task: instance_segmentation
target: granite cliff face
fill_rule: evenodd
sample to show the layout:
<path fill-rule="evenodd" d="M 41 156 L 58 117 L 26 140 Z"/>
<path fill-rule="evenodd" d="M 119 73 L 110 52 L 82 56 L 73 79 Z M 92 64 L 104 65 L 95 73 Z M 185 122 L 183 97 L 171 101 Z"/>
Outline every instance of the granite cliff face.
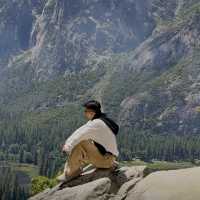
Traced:
<path fill-rule="evenodd" d="M 53 77 L 58 74 L 68 71 L 79 71 L 86 67 L 91 57 L 95 56 L 108 56 L 112 53 L 125 52 L 136 47 L 150 35 L 155 25 L 153 17 L 150 11 L 150 4 L 144 1 L 126 1 L 122 3 L 121 1 L 85 1 L 81 0 L 75 1 L 63 1 L 51 1 L 47 2 L 41 15 L 37 20 L 34 26 L 31 34 L 32 56 L 32 62 L 36 70 L 36 76 L 40 79 L 48 79 Z"/>
<path fill-rule="evenodd" d="M 137 80 L 142 86 L 137 85 L 138 88 L 134 88 L 135 93 L 129 96 L 121 102 L 122 110 L 120 111 L 121 119 L 128 126 L 133 126 L 142 129 L 152 129 L 156 132 L 164 133 L 166 129 L 168 132 L 185 133 L 199 133 L 199 91 L 199 50 L 200 42 L 199 37 L 200 27 L 198 22 L 200 17 L 198 12 L 189 16 L 186 16 L 181 19 L 177 19 L 168 26 L 155 30 L 155 33 L 139 46 L 130 56 L 131 57 L 129 65 L 124 67 L 120 73 L 126 74 L 123 79 L 131 73 L 137 75 Z M 157 119 L 154 121 L 150 121 L 153 119 Z"/>
<path fill-rule="evenodd" d="M 13 1 L 1 1 L 0 6 L 0 78 L 0 102 L 2 106 L 12 112 L 46 110 L 50 107 L 63 106 L 73 103 L 78 103 L 90 97 L 98 98 L 102 103 L 105 110 L 109 109 L 114 118 L 118 121 L 123 128 L 148 131 L 158 133 L 198 134 L 200 130 L 200 98 L 199 89 L 200 81 L 199 64 L 200 26 L 199 22 L 200 16 L 200 5 L 197 0 L 172 0 L 165 1 L 157 0 L 127 0 L 123 1 L 117 0 L 85 0 L 69 1 L 61 0 Z"/>

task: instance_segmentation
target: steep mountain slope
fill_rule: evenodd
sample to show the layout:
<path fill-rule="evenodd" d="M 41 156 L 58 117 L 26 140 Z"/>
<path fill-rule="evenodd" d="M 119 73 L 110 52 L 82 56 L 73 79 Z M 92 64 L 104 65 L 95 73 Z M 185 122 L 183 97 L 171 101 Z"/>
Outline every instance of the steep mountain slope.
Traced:
<path fill-rule="evenodd" d="M 199 62 L 200 28 L 199 24 L 200 14 L 200 4 L 195 0 L 188 1 L 180 0 L 170 0 L 166 1 L 156 0 L 127 0 L 123 1 L 117 0 L 96 0 L 58 1 L 54 0 L 44 1 L 18 1 L 1 1 L 0 8 L 1 25 L 0 32 L 0 43 L 2 51 L 0 58 L 0 113 L 3 119 L 14 120 L 13 131 L 19 124 L 26 136 L 22 143 L 38 145 L 44 144 L 47 151 L 54 151 L 66 136 L 64 133 L 67 128 L 67 135 L 80 124 L 80 103 L 90 98 L 96 98 L 102 103 L 104 111 L 108 112 L 121 125 L 121 133 L 118 138 L 120 150 L 122 154 L 121 158 L 130 158 L 138 154 L 138 150 L 144 149 L 147 139 L 142 135 L 157 134 L 156 143 L 160 141 L 159 135 L 198 135 L 200 128 Z M 183 153 L 175 152 L 177 158 L 183 158 L 191 156 L 198 157 L 200 151 L 195 141 L 199 141 L 191 137 L 194 147 L 191 151 Z M 10 143 L 5 133 L 1 135 L 1 143 L 6 140 L 8 146 L 19 142 L 13 135 L 13 139 Z M 45 145 L 46 135 L 41 135 L 50 131 L 48 140 L 56 143 L 50 147 Z M 141 145 L 137 145 L 135 134 L 141 134 Z M 149 157 L 167 157 L 153 154 L 151 149 L 151 156 L 145 152 Z M 181 148 L 185 148 L 186 139 L 180 144 Z M 127 142 L 131 149 L 127 150 Z M 50 130 L 56 130 L 57 135 Z M 18 17 L 14 18 L 16 12 Z M 32 140 L 28 138 L 29 133 Z M 154 142 L 151 146 L 156 146 Z"/>
<path fill-rule="evenodd" d="M 16 7 L 14 2 L 7 3 L 6 1 L 2 2 L 2 11 L 7 14 L 15 8 L 12 17 L 13 24 L 7 23 L 7 15 L 2 13 L 2 23 L 6 23 L 0 31 L 4 37 L 0 39 L 6 44 L 10 57 L 4 56 L 1 60 L 9 59 L 7 67 L 1 74 L 1 98 L 2 102 L 8 101 L 28 92 L 33 86 L 32 84 L 34 80 L 43 80 L 54 79 L 56 76 L 66 74 L 71 71 L 79 72 L 86 68 L 89 69 L 96 63 L 109 57 L 113 53 L 127 51 L 136 47 L 150 35 L 155 25 L 153 17 L 150 11 L 153 8 L 145 1 L 137 1 L 133 2 L 128 0 L 122 3 L 118 0 L 112 1 L 86 1 L 80 0 L 75 2 L 51 0 L 47 2 L 43 1 L 29 1 L 24 4 L 21 0 Z M 20 46 L 20 37 L 27 44 L 24 46 Z M 20 13 L 18 22 L 14 17 L 16 13 Z M 10 37 L 7 38 L 6 30 L 10 30 Z M 6 65 L 3 63 L 0 68 L 4 69 Z M 23 32 L 20 32 L 20 27 L 22 27 Z M 25 52 L 19 53 L 26 48 Z M 26 31 L 24 25 L 28 27 Z M 27 22 L 22 21 L 31 19 Z M 28 11 L 23 14 L 24 10 Z M 27 9 L 23 8 L 27 5 Z M 4 7 L 8 8 L 6 11 Z"/>
<path fill-rule="evenodd" d="M 147 40 L 138 48 L 133 52 L 127 60 L 131 61 L 119 71 L 122 80 L 121 87 L 125 81 L 129 77 L 130 82 L 126 82 L 125 89 L 129 85 L 133 84 L 131 90 L 127 90 L 126 98 L 121 102 L 120 117 L 120 121 L 131 127 L 136 127 L 139 129 L 150 129 L 155 132 L 166 133 L 184 133 L 188 134 L 195 133 L 199 133 L 200 129 L 199 122 L 199 68 L 199 53 L 200 42 L 199 37 L 200 27 L 198 22 L 200 18 L 199 13 L 199 5 L 196 7 L 183 14 L 183 16 L 176 19 L 163 30 L 155 34 Z"/>

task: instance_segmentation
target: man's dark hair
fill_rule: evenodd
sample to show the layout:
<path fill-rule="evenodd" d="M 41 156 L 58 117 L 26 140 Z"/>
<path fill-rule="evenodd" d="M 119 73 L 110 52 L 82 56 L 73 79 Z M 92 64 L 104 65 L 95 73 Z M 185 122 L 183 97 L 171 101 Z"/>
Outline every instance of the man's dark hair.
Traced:
<path fill-rule="evenodd" d="M 100 102 L 99 102 L 95 100 L 90 100 L 88 101 L 83 104 L 82 105 L 82 106 L 92 110 L 96 113 L 101 113 L 101 106 Z"/>

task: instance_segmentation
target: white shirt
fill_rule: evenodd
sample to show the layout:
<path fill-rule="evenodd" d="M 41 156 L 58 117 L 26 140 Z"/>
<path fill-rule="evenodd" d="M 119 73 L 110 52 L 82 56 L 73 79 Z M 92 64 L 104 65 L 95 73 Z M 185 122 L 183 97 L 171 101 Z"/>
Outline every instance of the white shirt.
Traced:
<path fill-rule="evenodd" d="M 118 152 L 116 137 L 109 127 L 105 124 L 105 122 L 98 118 L 96 119 L 90 120 L 85 124 L 80 127 L 75 131 L 73 133 L 66 141 L 65 144 L 67 147 L 67 151 L 70 152 L 76 144 L 78 144 L 81 140 L 90 139 L 91 139 L 100 144 L 108 151 L 112 153 L 117 156 L 119 155 L 119 150 Z"/>

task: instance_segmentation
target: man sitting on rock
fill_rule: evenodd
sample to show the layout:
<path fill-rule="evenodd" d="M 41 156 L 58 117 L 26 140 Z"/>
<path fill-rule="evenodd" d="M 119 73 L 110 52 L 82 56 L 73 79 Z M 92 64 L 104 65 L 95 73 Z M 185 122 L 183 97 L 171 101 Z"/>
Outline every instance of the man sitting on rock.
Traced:
<path fill-rule="evenodd" d="M 107 117 L 106 113 L 101 112 L 101 106 L 99 102 L 95 100 L 91 100 L 83 104 L 83 107 L 85 107 L 84 114 L 88 121 L 87 123 L 83 125 L 74 132 L 66 141 L 63 147 L 62 151 L 68 153 L 68 161 L 66 161 L 63 174 L 57 177 L 57 181 L 67 181 L 80 175 L 83 171 L 83 167 L 90 164 L 97 168 L 107 168 L 113 170 L 118 167 L 118 163 L 116 160 L 119 154 L 117 146 L 116 137 L 115 135 L 118 133 L 119 127 L 111 118 Z"/>

